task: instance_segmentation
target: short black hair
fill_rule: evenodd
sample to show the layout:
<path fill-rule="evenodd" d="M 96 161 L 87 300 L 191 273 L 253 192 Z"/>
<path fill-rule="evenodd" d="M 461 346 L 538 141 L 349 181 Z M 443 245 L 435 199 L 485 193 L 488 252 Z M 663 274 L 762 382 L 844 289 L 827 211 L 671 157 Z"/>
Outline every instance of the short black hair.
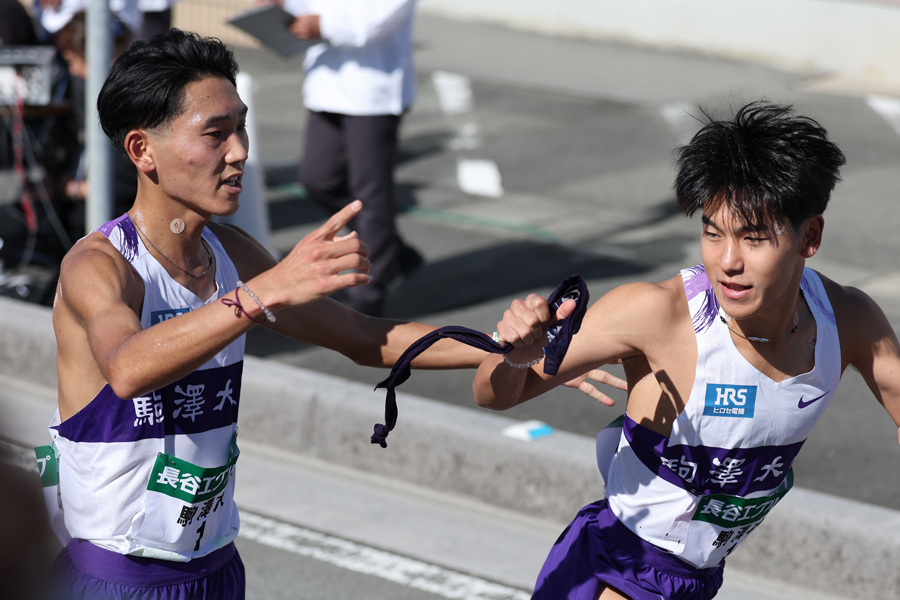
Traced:
<path fill-rule="evenodd" d="M 691 216 L 698 210 L 714 214 L 724 203 L 737 218 L 750 225 L 767 229 L 786 219 L 796 231 L 806 219 L 824 212 L 830 199 L 830 195 L 840 178 L 839 169 L 847 161 L 838 146 L 828 139 L 827 132 L 817 121 L 807 117 L 795 115 L 793 107 L 757 101 L 742 106 L 730 120 L 716 120 L 705 110 L 701 110 L 705 123 L 689 143 L 676 150 L 676 174 L 675 189 L 678 207 L 686 216 Z"/>
<path fill-rule="evenodd" d="M 113 65 L 99 94 L 97 104 L 101 127 L 120 153 L 125 154 L 124 139 L 128 131 L 140 128 L 153 129 L 180 115 L 183 108 L 183 91 L 187 85 L 209 77 L 221 77 L 236 85 L 238 66 L 233 54 L 220 40 L 173 28 L 164 34 L 156 35 L 147 42 L 137 41 Z"/>

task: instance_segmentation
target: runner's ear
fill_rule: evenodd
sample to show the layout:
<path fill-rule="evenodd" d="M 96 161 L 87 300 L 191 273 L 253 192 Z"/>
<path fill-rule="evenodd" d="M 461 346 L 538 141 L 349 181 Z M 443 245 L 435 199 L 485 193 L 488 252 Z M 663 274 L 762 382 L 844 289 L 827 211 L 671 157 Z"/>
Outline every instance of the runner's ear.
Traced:
<path fill-rule="evenodd" d="M 153 137 L 143 130 L 132 130 L 127 133 L 123 142 L 124 148 L 128 157 L 139 171 L 146 174 L 150 173 L 156 168 L 152 150 Z"/>
<path fill-rule="evenodd" d="M 816 254 L 821 244 L 824 226 L 824 218 L 820 215 L 816 215 L 812 217 L 802 226 L 800 234 L 803 241 L 803 245 L 801 249 L 801 256 L 806 259 L 810 258 Z"/>

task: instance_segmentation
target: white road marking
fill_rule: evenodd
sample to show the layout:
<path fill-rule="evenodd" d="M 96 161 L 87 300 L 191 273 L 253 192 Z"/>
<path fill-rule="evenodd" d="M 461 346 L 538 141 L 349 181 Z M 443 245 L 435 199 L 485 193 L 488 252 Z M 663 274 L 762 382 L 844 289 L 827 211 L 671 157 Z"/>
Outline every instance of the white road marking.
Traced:
<path fill-rule="evenodd" d="M 493 197 L 499 197 L 503 195 L 503 191 L 500 172 L 497 166 L 493 161 L 487 160 L 463 159 L 457 162 L 457 180 L 460 188 L 463 192 L 474 195 Z"/>
<path fill-rule="evenodd" d="M 450 599 L 467 600 L 528 600 L 531 595 L 519 590 L 394 554 L 247 512 L 242 510 L 240 535 L 244 538 L 276 548 L 332 564 L 345 569 L 374 576 Z"/>
<path fill-rule="evenodd" d="M 474 122 L 467 122 L 457 128 L 454 137 L 449 141 L 448 145 L 449 149 L 456 151 L 469 150 L 477 149 L 481 144 L 478 124 Z"/>
<path fill-rule="evenodd" d="M 464 75 L 442 71 L 434 71 L 432 75 L 432 81 L 436 90 L 442 111 L 446 114 L 451 115 L 469 112 L 472 108 L 472 100 L 473 96 L 469 78 Z"/>
<path fill-rule="evenodd" d="M 888 122 L 895 131 L 900 135 L 900 99 L 892 97 L 873 95 L 866 96 L 866 103 L 877 113 Z"/>
<path fill-rule="evenodd" d="M 461 190 L 468 194 L 490 197 L 501 197 L 504 193 L 499 169 L 494 161 L 479 159 L 467 159 L 461 157 L 457 164 L 457 181 Z M 465 114 L 471 111 L 473 106 L 473 96 L 470 79 L 466 75 L 442 71 L 434 71 L 431 76 L 442 111 L 448 117 Z M 455 134 L 448 144 L 449 149 L 459 152 L 477 150 L 481 145 L 481 138 L 477 122 L 469 120 L 455 126 Z"/>

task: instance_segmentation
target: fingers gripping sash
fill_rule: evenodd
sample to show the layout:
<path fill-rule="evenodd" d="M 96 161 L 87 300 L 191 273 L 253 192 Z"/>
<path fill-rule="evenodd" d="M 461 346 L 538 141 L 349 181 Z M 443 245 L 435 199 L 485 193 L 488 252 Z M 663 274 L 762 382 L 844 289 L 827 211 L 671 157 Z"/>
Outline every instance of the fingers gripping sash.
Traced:
<path fill-rule="evenodd" d="M 387 435 L 395 427 L 398 414 L 395 389 L 410 377 L 411 362 L 440 339 L 449 338 L 490 353 L 505 354 L 515 348 L 509 343 L 499 344 L 486 334 L 462 326 L 447 326 L 430 332 L 409 346 L 395 363 L 388 377 L 376 385 L 375 389 L 386 388 L 385 424 L 376 424 L 370 443 L 376 443 L 385 448 Z M 572 299 L 576 302 L 576 308 L 569 317 L 559 320 L 550 327 L 547 332 L 549 343 L 544 349 L 544 373 L 551 376 L 556 375 L 573 337 L 579 330 L 588 305 L 589 295 L 586 285 L 580 273 L 565 278 L 548 299 L 548 303 L 554 313 L 565 301 Z"/>

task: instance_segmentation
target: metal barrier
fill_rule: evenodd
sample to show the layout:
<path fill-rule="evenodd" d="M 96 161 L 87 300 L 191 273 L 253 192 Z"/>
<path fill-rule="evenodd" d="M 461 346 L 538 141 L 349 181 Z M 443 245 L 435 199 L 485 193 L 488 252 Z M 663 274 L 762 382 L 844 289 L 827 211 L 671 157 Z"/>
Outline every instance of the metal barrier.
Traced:
<path fill-rule="evenodd" d="M 173 26 L 184 30 L 197 32 L 205 36 L 217 37 L 226 44 L 239 47 L 260 48 L 259 42 L 235 27 L 228 24 L 227 20 L 236 14 L 253 8 L 257 5 L 254 0 L 182 0 L 173 7 Z"/>

